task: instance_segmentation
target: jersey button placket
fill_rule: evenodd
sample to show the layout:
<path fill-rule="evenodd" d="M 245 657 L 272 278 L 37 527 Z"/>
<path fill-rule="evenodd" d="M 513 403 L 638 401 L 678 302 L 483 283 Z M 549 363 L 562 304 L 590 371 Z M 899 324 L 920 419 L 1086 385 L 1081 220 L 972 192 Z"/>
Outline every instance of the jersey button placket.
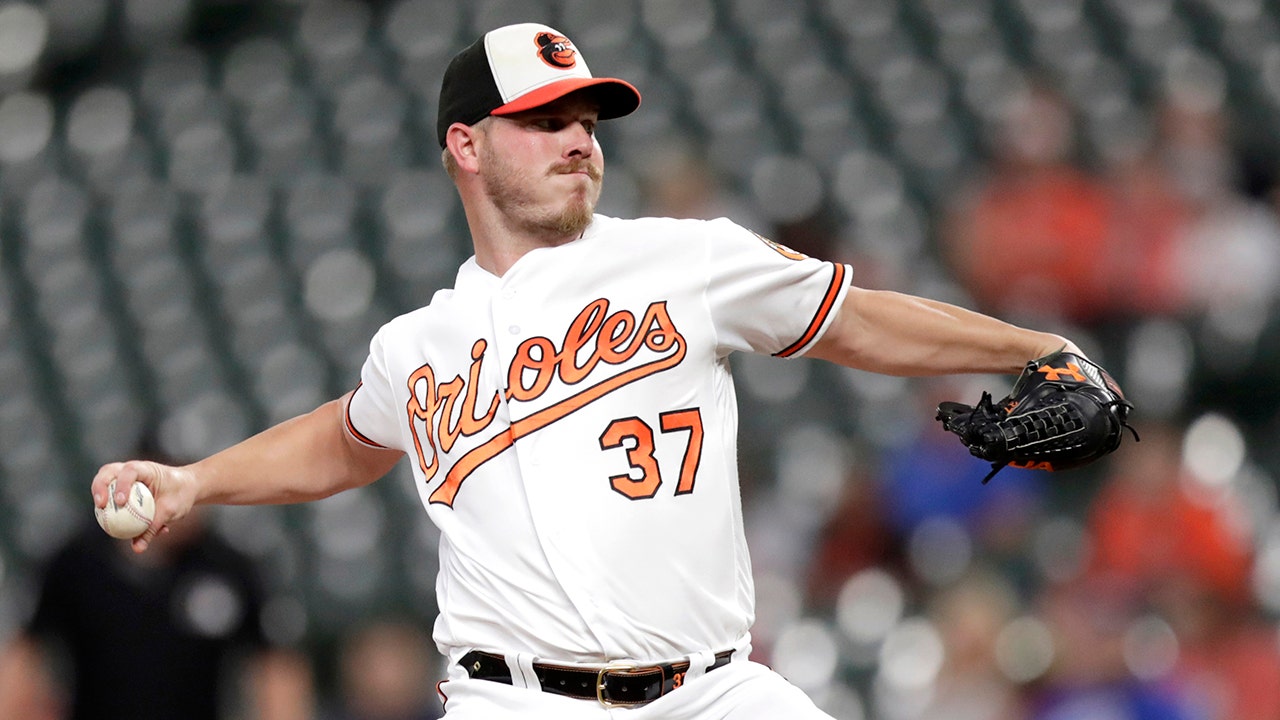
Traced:
<path fill-rule="evenodd" d="M 519 319 L 516 315 L 516 306 L 515 302 L 516 292 L 513 288 L 503 288 L 494 295 L 491 308 L 493 326 L 495 331 L 495 340 L 501 347 L 501 351 L 504 367 L 509 362 L 514 351 L 512 336 L 517 335 L 520 328 Z"/>
<path fill-rule="evenodd" d="M 504 310 L 508 307 L 513 309 L 516 307 L 515 300 L 518 293 L 515 288 L 507 287 L 501 291 L 500 296 L 503 302 Z M 509 335 L 519 335 L 522 330 L 518 322 L 510 322 L 507 326 L 507 331 Z"/>
<path fill-rule="evenodd" d="M 495 329 L 505 327 L 505 334 L 499 333 L 499 337 L 495 339 L 500 348 L 501 364 L 505 371 L 512 361 L 521 342 L 522 325 L 521 310 L 519 303 L 519 292 L 516 288 L 507 286 L 499 290 L 493 304 L 493 321 Z M 532 438 L 526 436 L 518 442 L 515 451 L 522 466 L 531 464 L 529 459 L 532 448 Z M 532 464 L 537 464 L 535 460 Z"/>

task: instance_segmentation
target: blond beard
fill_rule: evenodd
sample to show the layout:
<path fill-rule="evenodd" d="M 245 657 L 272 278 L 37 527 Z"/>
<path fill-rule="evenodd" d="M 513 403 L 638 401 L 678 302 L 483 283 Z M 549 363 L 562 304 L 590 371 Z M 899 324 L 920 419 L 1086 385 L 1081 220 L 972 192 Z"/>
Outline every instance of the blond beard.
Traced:
<path fill-rule="evenodd" d="M 601 189 L 603 170 L 583 162 L 575 164 L 573 168 L 587 168 L 593 185 L 584 195 L 574 194 L 565 205 L 557 209 L 542 209 L 537 206 L 533 189 L 546 180 L 546 176 L 538 176 L 527 170 L 510 165 L 498 154 L 482 152 L 480 159 L 486 191 L 497 207 L 510 219 L 517 229 L 536 235 L 555 239 L 579 236 L 591 222 Z"/>

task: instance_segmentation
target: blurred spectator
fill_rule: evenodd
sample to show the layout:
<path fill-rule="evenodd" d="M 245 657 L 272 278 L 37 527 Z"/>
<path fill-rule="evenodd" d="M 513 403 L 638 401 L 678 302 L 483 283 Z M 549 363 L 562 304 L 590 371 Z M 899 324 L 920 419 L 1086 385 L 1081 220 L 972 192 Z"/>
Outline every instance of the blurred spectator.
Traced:
<path fill-rule="evenodd" d="M 1049 587 L 1041 598 L 1040 613 L 1054 640 L 1054 664 L 1046 678 L 1030 691 L 1026 720 L 1210 720 L 1186 686 L 1170 675 L 1159 677 L 1136 677 L 1125 651 L 1126 633 L 1136 616 L 1141 596 L 1125 583 L 1100 576 L 1091 576 L 1080 581 Z"/>
<path fill-rule="evenodd" d="M 1237 310 L 1255 314 L 1275 297 L 1280 284 L 1280 226 L 1269 205 L 1246 197 L 1241 190 L 1241 169 L 1229 140 L 1229 116 L 1219 102 L 1192 96 L 1173 94 L 1159 108 L 1159 153 L 1175 184 L 1193 212 L 1184 242 L 1183 270 L 1193 303 L 1200 309 L 1221 313 Z"/>
<path fill-rule="evenodd" d="M 340 653 L 340 706 L 326 720 L 433 720 L 442 717 L 443 712 L 434 689 L 443 676 L 436 661 L 436 652 L 426 635 L 417 623 L 395 620 L 380 620 L 361 628 L 346 639 Z"/>
<path fill-rule="evenodd" d="M 1011 544 L 1004 536 L 1013 528 L 1026 529 L 1033 524 L 1044 495 L 1043 473 L 1013 468 L 1002 469 L 985 487 L 979 483 L 991 466 L 972 457 L 964 446 L 939 428 L 925 426 L 908 442 L 887 452 L 885 463 L 885 495 L 891 522 L 897 534 L 906 537 L 922 523 L 930 519 L 945 518 L 957 521 L 980 540 L 990 540 L 994 546 L 1006 547 Z"/>
<path fill-rule="evenodd" d="M 12 640 L 0 653 L 0 717 L 30 720 L 58 720 L 61 716 L 61 705 L 54 685 L 45 665 L 45 660 L 37 644 L 29 638 L 19 637 Z"/>
<path fill-rule="evenodd" d="M 636 165 L 641 183 L 643 214 L 664 217 L 699 219 L 712 219 L 727 214 L 729 210 L 722 197 L 722 190 L 709 165 L 679 143 L 672 143 L 668 150 L 654 152 L 645 158 L 637 158 Z"/>
<path fill-rule="evenodd" d="M 50 698 L 39 699 L 43 687 L 57 688 L 57 705 L 66 694 L 65 709 L 51 716 L 78 720 L 215 719 L 227 716 L 227 699 L 241 697 L 259 720 L 303 720 L 310 717 L 311 687 L 308 663 L 300 654 L 272 645 L 262 627 L 262 596 L 253 566 L 204 527 L 199 518 L 190 517 L 158 540 L 152 553 L 134 555 L 126 542 L 110 539 L 97 526 L 87 527 L 54 556 L 46 571 L 34 618 L 5 651 L 0 689 L 18 692 L 0 698 L 0 718 L 30 718 L 23 707 L 49 707 Z"/>
<path fill-rule="evenodd" d="M 974 571 L 941 593 L 931 603 L 930 614 L 941 634 L 945 656 L 933 696 L 920 720 L 1015 720 L 1021 717 L 1019 699 L 1010 681 L 1000 670 L 996 661 L 996 643 L 1000 632 L 1013 618 L 1019 607 L 1017 596 L 1012 586 L 999 576 L 987 571 Z"/>
<path fill-rule="evenodd" d="M 1123 319 L 1153 315 L 1182 316 L 1190 310 L 1191 301 L 1182 249 L 1193 217 L 1193 207 L 1182 191 L 1153 137 L 1141 139 L 1139 146 L 1112 153 L 1108 156 L 1107 182 L 1113 204 L 1109 253 L 1098 261 L 1108 270 L 1109 304 Z"/>
<path fill-rule="evenodd" d="M 1045 498 L 1047 477 L 1044 472 L 1005 467 L 985 486 L 980 482 L 992 466 L 974 457 L 932 418 L 939 401 L 967 398 L 975 402 L 980 384 L 997 396 L 1003 393 L 998 379 L 944 378 L 919 379 L 919 423 L 914 433 L 905 434 L 900 443 L 885 449 L 881 477 L 883 503 L 892 532 L 902 542 L 907 542 L 923 524 L 939 519 L 953 522 L 965 531 L 978 550 L 1000 560 L 1013 561 L 1024 552 Z"/>
<path fill-rule="evenodd" d="M 1280 717 L 1280 637 L 1274 624 L 1266 621 L 1256 607 L 1225 602 L 1202 585 L 1184 581 L 1170 581 L 1151 593 L 1152 602 L 1170 622 L 1179 643 L 1177 671 L 1203 698 L 1202 702 L 1213 720 L 1273 720 Z"/>
<path fill-rule="evenodd" d="M 126 542 L 110 538 L 95 524 L 88 524 L 54 555 L 45 569 L 33 618 L 0 654 L 0 718 L 67 718 L 71 720 L 218 720 L 247 709 L 255 720 L 305 720 L 313 714 L 310 662 L 301 654 L 272 642 L 263 621 L 264 594 L 255 564 L 220 539 L 197 513 L 157 538 L 151 553 L 134 554 Z M 144 458 L 156 453 L 143 449 Z"/>
<path fill-rule="evenodd" d="M 1280 399 L 1280 374 L 1277 369 L 1276 301 L 1280 291 L 1280 224 L 1273 206 L 1244 195 L 1241 164 L 1236 160 L 1230 140 L 1230 116 L 1219 98 L 1207 98 L 1185 91 L 1166 100 L 1161 111 L 1161 149 L 1175 178 L 1194 211 L 1183 244 L 1182 267 L 1195 316 L 1200 351 L 1192 402 L 1205 401 L 1255 423 L 1269 416 Z"/>
<path fill-rule="evenodd" d="M 829 613 L 835 609 L 840 592 L 847 580 L 860 571 L 895 561 L 896 552 L 887 526 L 879 490 L 869 477 L 870 473 L 863 471 L 850 474 L 844 485 L 839 502 L 819 532 L 811 557 L 806 590 L 807 599 L 813 610 Z"/>
<path fill-rule="evenodd" d="M 1110 205 L 1106 190 L 1102 183 L 1073 163 L 1074 129 L 1070 108 L 1058 93 L 1045 85 L 1031 85 L 1021 97 L 1011 102 L 993 136 L 989 166 L 977 182 L 954 198 L 943 232 L 944 252 L 964 287 L 983 310 L 1017 321 L 1063 319 L 1086 324 L 1102 319 L 1107 308 L 1105 257 L 1110 230 Z"/>
<path fill-rule="evenodd" d="M 1114 471 L 1090 508 L 1089 525 L 1095 540 L 1094 573 L 1120 575 L 1142 592 L 1146 603 L 1168 621 L 1179 642 L 1178 673 L 1198 690 L 1208 715 L 1216 720 L 1249 720 L 1280 717 L 1280 646 L 1274 625 L 1263 622 L 1252 592 L 1253 549 L 1245 521 L 1246 511 L 1230 488 L 1211 487 L 1189 476 L 1181 461 L 1178 429 L 1172 425 L 1144 425 L 1142 441 L 1116 457 Z"/>
<path fill-rule="evenodd" d="M 640 215 L 692 219 L 714 219 L 720 217 L 733 217 L 749 228 L 766 235 L 772 233 L 772 227 L 755 207 L 733 192 L 707 161 L 701 152 L 681 137 L 665 137 L 647 156 L 631 161 L 638 179 L 641 205 Z"/>
<path fill-rule="evenodd" d="M 1219 601 L 1239 605 L 1249 603 L 1252 549 L 1244 524 L 1245 512 L 1228 489 L 1211 487 L 1188 476 L 1181 459 L 1180 436 L 1175 426 L 1152 423 L 1143 424 L 1142 443 L 1133 443 L 1115 456 L 1109 475 L 1088 509 L 1088 526 L 1095 543 L 1092 572 L 1120 575 L 1142 588 L 1158 588 L 1169 582 L 1185 583 L 1208 590 Z"/>

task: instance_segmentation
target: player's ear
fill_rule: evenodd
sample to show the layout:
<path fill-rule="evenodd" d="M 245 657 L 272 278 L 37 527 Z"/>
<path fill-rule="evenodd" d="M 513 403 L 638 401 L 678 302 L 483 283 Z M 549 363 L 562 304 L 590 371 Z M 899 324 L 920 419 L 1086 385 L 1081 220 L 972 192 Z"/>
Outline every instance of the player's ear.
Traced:
<path fill-rule="evenodd" d="M 452 155 L 459 170 L 469 173 L 478 173 L 478 130 L 473 126 L 469 126 L 462 123 L 453 123 L 446 132 L 446 148 Z"/>

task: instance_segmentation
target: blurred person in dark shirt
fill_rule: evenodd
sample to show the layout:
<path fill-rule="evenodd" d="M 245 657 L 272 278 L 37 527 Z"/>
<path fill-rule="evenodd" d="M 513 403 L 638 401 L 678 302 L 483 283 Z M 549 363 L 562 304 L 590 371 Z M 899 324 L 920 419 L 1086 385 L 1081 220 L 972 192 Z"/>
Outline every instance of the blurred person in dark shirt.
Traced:
<path fill-rule="evenodd" d="M 114 540 L 90 522 L 52 555 L 43 572 L 33 617 L 0 652 L 0 718 L 66 718 L 76 720 L 218 720 L 243 707 L 248 717 L 264 720 L 303 720 L 311 717 L 312 693 L 310 665 L 300 652 L 273 644 L 263 624 L 264 591 L 255 563 L 218 537 L 200 516 L 159 536 L 153 553 L 133 554 L 127 541 Z"/>

